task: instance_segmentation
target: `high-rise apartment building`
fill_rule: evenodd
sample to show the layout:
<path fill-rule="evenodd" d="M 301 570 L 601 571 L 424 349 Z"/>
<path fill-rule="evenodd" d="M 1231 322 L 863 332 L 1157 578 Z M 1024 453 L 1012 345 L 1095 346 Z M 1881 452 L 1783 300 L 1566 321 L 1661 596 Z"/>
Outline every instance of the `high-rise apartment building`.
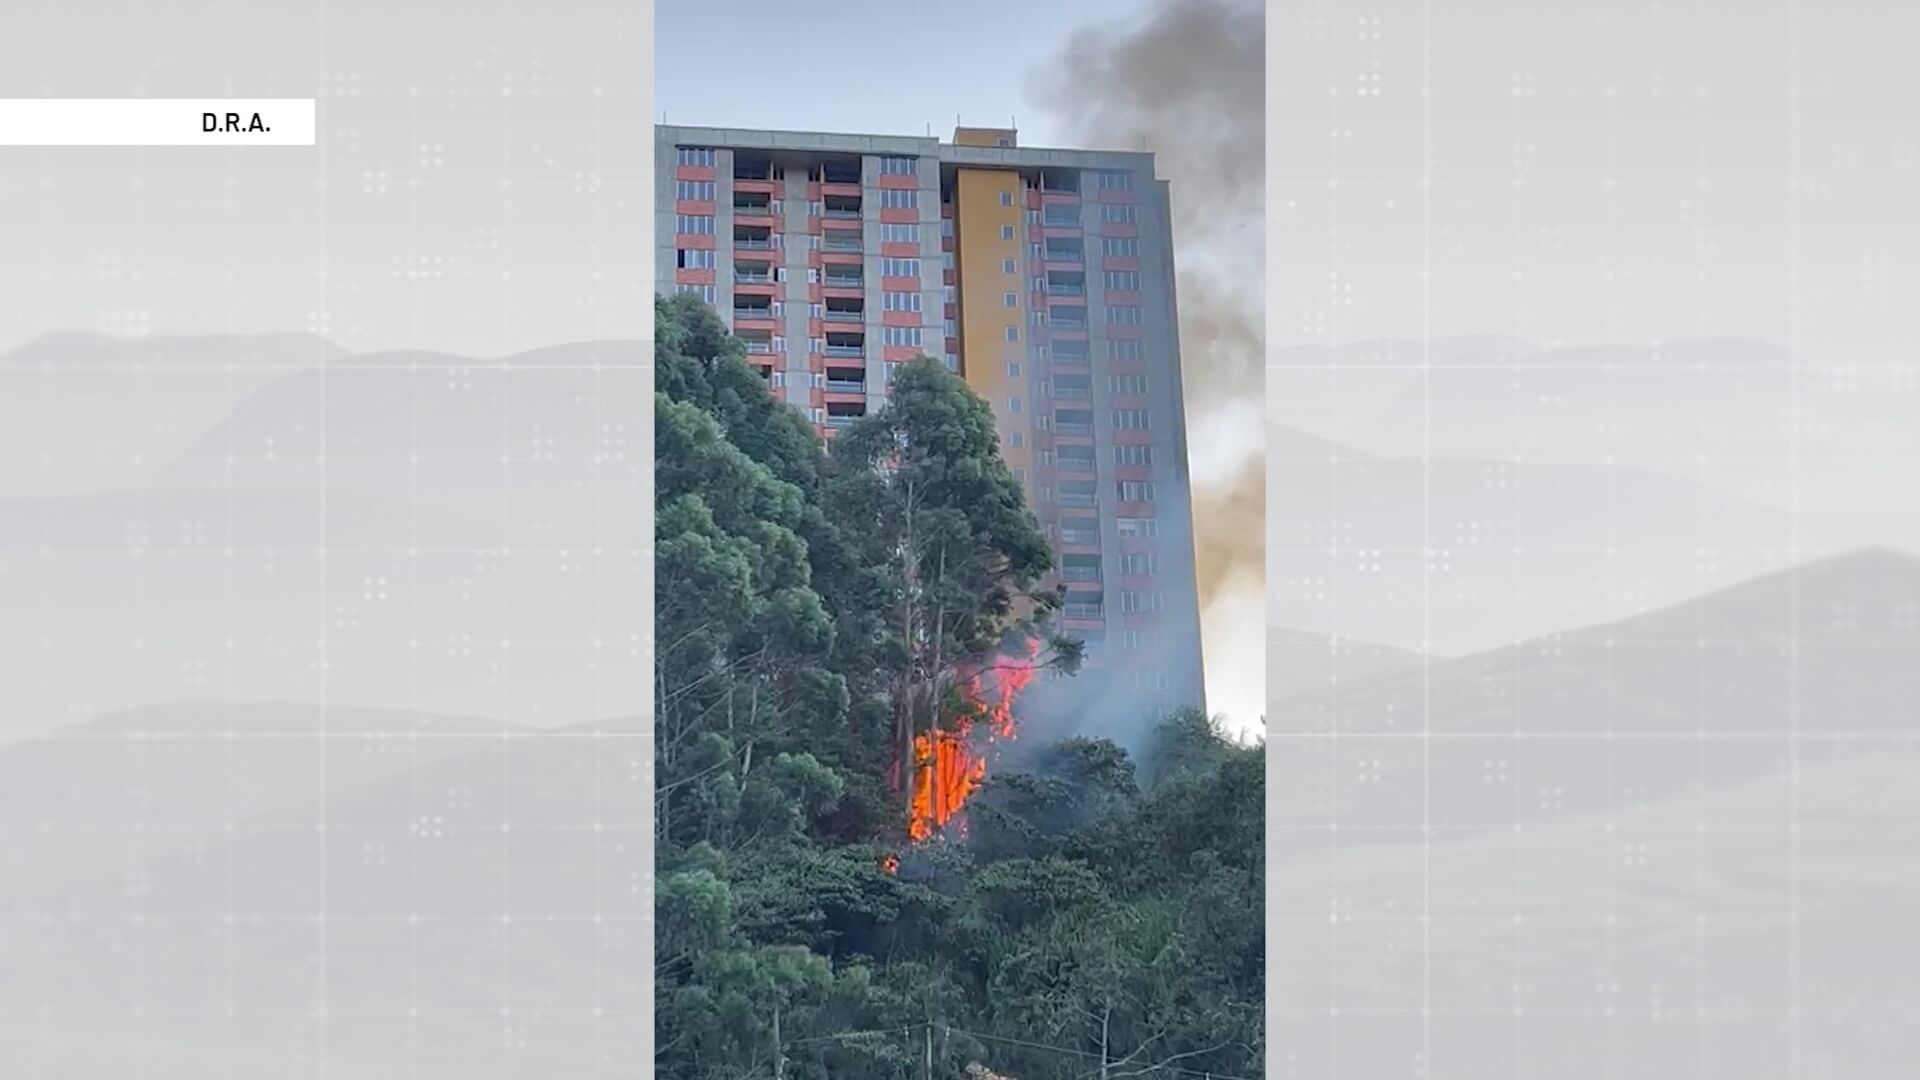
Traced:
<path fill-rule="evenodd" d="M 662 291 L 696 292 L 741 338 L 774 393 L 807 413 L 827 438 L 880 404 L 893 368 L 922 354 L 941 358 L 994 407 L 1003 454 L 1056 548 L 1067 599 L 1060 626 L 1088 643 L 1089 667 L 1108 669 L 1122 694 L 1092 701 L 1082 679 L 1030 690 L 1032 708 L 1137 710 L 1204 703 L 1167 184 L 1155 178 L 1151 154 L 1021 148 L 1013 130 L 960 128 L 950 144 L 931 138 L 661 126 L 656 129 L 658 280 Z"/>

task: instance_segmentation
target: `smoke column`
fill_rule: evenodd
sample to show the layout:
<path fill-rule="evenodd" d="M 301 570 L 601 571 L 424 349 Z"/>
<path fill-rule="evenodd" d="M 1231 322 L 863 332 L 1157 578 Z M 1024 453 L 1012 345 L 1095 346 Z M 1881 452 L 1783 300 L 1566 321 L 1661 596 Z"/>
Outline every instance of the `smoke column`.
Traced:
<path fill-rule="evenodd" d="M 1193 499 L 1197 567 L 1210 705 L 1241 731 L 1255 729 L 1264 710 L 1264 414 L 1263 403 L 1264 13 L 1260 3 L 1243 0 L 1164 0 L 1137 25 L 1092 28 L 1076 34 L 1054 65 L 1033 77 L 1033 96 L 1081 146 L 1152 151 L 1162 178 L 1169 181 L 1179 262 L 1177 285 Z"/>

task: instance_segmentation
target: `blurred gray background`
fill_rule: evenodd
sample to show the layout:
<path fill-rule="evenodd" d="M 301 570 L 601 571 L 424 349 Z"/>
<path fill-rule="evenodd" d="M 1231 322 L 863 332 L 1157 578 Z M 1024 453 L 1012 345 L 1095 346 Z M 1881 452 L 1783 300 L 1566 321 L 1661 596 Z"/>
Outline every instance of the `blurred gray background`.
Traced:
<path fill-rule="evenodd" d="M 1920 22 L 1906 4 L 1695 1 L 1541 4 L 1467 2 L 1286 4 L 1270 22 L 1268 262 L 1270 1038 L 1277 1077 L 1889 1077 L 1910 1075 L 1920 1055 L 1920 759 L 1915 742 L 1920 696 L 1920 366 L 1912 320 L 1920 304 L 1920 145 L 1898 104 L 1920 99 Z"/>
<path fill-rule="evenodd" d="M 250 150 L 0 149 L 0 650 L 0 1077 L 438 1077 L 627 1075 L 650 1058 L 647 683 L 650 396 L 650 5 L 581 0 L 541 5 L 326 2 L 157 4 L 91 0 L 0 5 L 0 97 L 317 97 L 318 147 Z"/>

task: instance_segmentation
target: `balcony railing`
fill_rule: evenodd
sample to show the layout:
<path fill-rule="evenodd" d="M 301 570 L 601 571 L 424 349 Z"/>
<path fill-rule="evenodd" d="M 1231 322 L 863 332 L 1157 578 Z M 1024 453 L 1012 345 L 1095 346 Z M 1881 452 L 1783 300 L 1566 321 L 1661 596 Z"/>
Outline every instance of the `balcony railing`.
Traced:
<path fill-rule="evenodd" d="M 825 355 L 832 357 L 861 357 L 865 355 L 864 345 L 836 345 L 828 344 L 824 348 Z"/>
<path fill-rule="evenodd" d="M 1089 325 L 1085 319 L 1074 319 L 1062 318 L 1049 315 L 1049 324 L 1057 330 L 1070 331 L 1086 331 Z"/>
<path fill-rule="evenodd" d="M 824 284 L 831 287 L 844 287 L 859 288 L 864 286 L 864 278 L 860 276 L 827 276 L 822 279 Z"/>
<path fill-rule="evenodd" d="M 1059 457 L 1056 460 L 1056 469 L 1065 472 L 1080 472 L 1091 473 L 1096 471 L 1095 459 L 1089 457 L 1085 458 Z"/>
<path fill-rule="evenodd" d="M 1097 496 L 1093 494 L 1076 494 L 1060 493 L 1058 501 L 1061 506 L 1075 508 L 1093 508 L 1098 506 Z"/>
<path fill-rule="evenodd" d="M 831 252 L 860 252 L 863 246 L 861 238 L 857 235 L 851 234 L 827 234 L 822 243 L 822 249 Z"/>
<path fill-rule="evenodd" d="M 1068 207 L 1064 212 L 1057 212 L 1050 206 L 1044 214 L 1042 220 L 1044 225 L 1052 227 L 1073 227 L 1081 224 L 1081 217 L 1078 205 Z"/>
<path fill-rule="evenodd" d="M 746 352 L 752 354 L 766 354 L 773 352 L 771 342 L 764 340 L 744 339 L 743 344 Z"/>
<path fill-rule="evenodd" d="M 770 202 L 760 204 L 734 204 L 732 208 L 735 215 L 760 216 L 770 216 L 775 212 Z"/>
<path fill-rule="evenodd" d="M 1090 387 L 1054 386 L 1051 390 L 1051 396 L 1056 399 L 1071 400 L 1087 400 L 1090 396 Z"/>
<path fill-rule="evenodd" d="M 1068 364 L 1081 365 L 1090 363 L 1090 353 L 1077 353 L 1061 350 L 1056 342 L 1053 350 L 1052 359 L 1055 364 Z"/>
<path fill-rule="evenodd" d="M 828 309 L 823 312 L 823 319 L 827 321 L 840 322 L 860 322 L 864 320 L 864 312 Z"/>
<path fill-rule="evenodd" d="M 825 389 L 831 392 L 846 393 L 864 393 L 866 389 L 866 383 L 862 380 L 833 379 L 829 378 L 825 382 Z"/>
<path fill-rule="evenodd" d="M 1084 249 L 1057 248 L 1049 246 L 1043 250 L 1043 259 L 1050 262 L 1077 263 L 1084 261 Z"/>
<path fill-rule="evenodd" d="M 1092 423 L 1062 422 L 1057 421 L 1054 426 L 1056 433 L 1064 435 L 1083 436 L 1092 434 Z"/>
<path fill-rule="evenodd" d="M 1049 296 L 1076 297 L 1083 297 L 1087 294 L 1084 285 L 1058 285 L 1050 284 L 1045 287 L 1044 293 Z"/>
<path fill-rule="evenodd" d="M 1098 619 L 1103 617 L 1103 606 L 1099 604 L 1070 603 L 1063 604 L 1063 613 L 1066 618 L 1087 619 Z"/>
<path fill-rule="evenodd" d="M 771 306 L 752 306 L 736 306 L 732 309 L 735 317 L 739 318 L 762 319 L 769 319 L 775 317 Z"/>
<path fill-rule="evenodd" d="M 1094 567 L 1065 567 L 1062 571 L 1062 580 L 1072 582 L 1099 582 L 1103 579 L 1100 567 Z"/>
<path fill-rule="evenodd" d="M 845 220 L 851 220 L 860 219 L 862 211 L 858 208 L 845 208 L 825 207 L 822 212 L 823 216 L 830 219 Z"/>
<path fill-rule="evenodd" d="M 735 282 L 741 284 L 772 284 L 775 280 L 770 273 L 764 272 L 753 273 L 748 272 L 735 271 Z"/>
<path fill-rule="evenodd" d="M 829 414 L 825 422 L 829 428 L 842 429 L 853 426 L 862 417 L 851 415 L 833 415 Z"/>
<path fill-rule="evenodd" d="M 773 246 L 770 239 L 760 238 L 734 237 L 734 247 L 739 250 L 771 250 Z"/>

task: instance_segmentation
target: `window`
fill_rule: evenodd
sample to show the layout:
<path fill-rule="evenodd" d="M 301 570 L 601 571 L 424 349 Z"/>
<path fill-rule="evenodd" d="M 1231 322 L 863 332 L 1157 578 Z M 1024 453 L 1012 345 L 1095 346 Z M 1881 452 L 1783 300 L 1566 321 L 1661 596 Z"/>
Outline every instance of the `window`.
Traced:
<path fill-rule="evenodd" d="M 1103 254 L 1110 257 L 1138 257 L 1138 239 L 1133 237 L 1101 237 Z"/>
<path fill-rule="evenodd" d="M 1043 248 L 1041 243 L 1036 242 L 1030 245 L 1030 258 L 1036 262 L 1043 260 Z"/>
<path fill-rule="evenodd" d="M 772 337 L 772 352 L 779 353 L 785 354 L 786 350 L 785 337 L 776 335 Z"/>
<path fill-rule="evenodd" d="M 1123 444 L 1114 444 L 1112 454 L 1114 464 L 1123 465 L 1152 466 L 1152 446 L 1144 444 Z"/>
<path fill-rule="evenodd" d="M 942 262 L 943 270 L 950 272 L 954 270 L 955 266 L 955 260 L 952 252 L 944 252 L 942 256 Z"/>
<path fill-rule="evenodd" d="M 1019 331 L 1017 326 L 1008 326 L 1005 330 L 1005 341 L 1010 342 L 1017 342 L 1019 339 Z"/>
<path fill-rule="evenodd" d="M 917 312 L 921 311 L 922 298 L 921 294 L 913 292 L 896 292 L 890 291 L 883 294 L 883 311 L 896 311 Z"/>
<path fill-rule="evenodd" d="M 1000 205 L 1004 207 L 1010 207 L 1014 205 L 1013 194 L 1011 191 L 1000 191 Z"/>
<path fill-rule="evenodd" d="M 1042 211 L 1037 208 L 1028 208 L 1023 215 L 1026 223 L 1031 226 L 1037 226 L 1042 224 Z"/>
<path fill-rule="evenodd" d="M 1005 240 L 1011 240 L 1015 238 L 1015 227 L 1011 224 L 1003 224 L 1001 228 L 1001 238 Z"/>
<path fill-rule="evenodd" d="M 1115 519 L 1116 531 L 1119 536 L 1131 538 L 1144 537 L 1153 537 L 1157 535 L 1157 524 L 1154 518 L 1121 517 Z"/>
<path fill-rule="evenodd" d="M 1120 570 L 1123 575 L 1150 575 L 1156 572 L 1157 560 L 1155 556 L 1150 554 L 1130 553 L 1121 553 L 1120 558 Z"/>
<path fill-rule="evenodd" d="M 1024 446 L 1024 432 L 1015 430 L 1009 434 L 1009 446 L 1013 448 L 1020 448 Z M 1016 478 L 1024 479 L 1024 470 L 1014 470 L 1022 475 Z"/>
<path fill-rule="evenodd" d="M 677 216 L 677 230 L 680 234 L 689 235 L 713 235 L 715 231 L 715 217 L 711 215 L 689 215 L 683 214 Z"/>
<path fill-rule="evenodd" d="M 676 183 L 676 198 L 682 200 L 690 200 L 713 201 L 715 197 L 715 183 L 711 181 L 701 181 L 679 180 Z"/>
<path fill-rule="evenodd" d="M 1003 293 L 1003 306 L 1009 308 L 1016 308 L 1018 305 L 1018 297 L 1017 293 L 1011 292 Z"/>
<path fill-rule="evenodd" d="M 1101 211 L 1100 215 L 1103 222 L 1125 224 L 1131 224 L 1136 222 L 1136 209 L 1133 204 L 1117 203 L 1101 203 L 1100 207 Z"/>
<path fill-rule="evenodd" d="M 1013 274 L 1017 272 L 1016 267 L 1016 260 L 1012 258 L 1006 258 L 1002 260 L 1002 273 L 1009 274 Z"/>
<path fill-rule="evenodd" d="M 1134 176 L 1132 172 L 1115 170 L 1103 170 L 1095 172 L 1096 186 L 1102 190 L 1131 190 L 1134 186 Z"/>
<path fill-rule="evenodd" d="M 1146 430 L 1150 428 L 1150 411 L 1143 409 L 1115 409 L 1111 413 L 1112 425 L 1115 430 Z"/>
<path fill-rule="evenodd" d="M 711 249 L 677 249 L 677 267 L 684 269 L 711 269 L 715 267 L 715 252 Z"/>
<path fill-rule="evenodd" d="M 1145 396 L 1148 392 L 1148 386 L 1147 375 L 1115 375 L 1110 377 L 1110 391 L 1117 396 Z"/>
<path fill-rule="evenodd" d="M 715 304 L 716 287 L 711 285 L 680 284 L 677 291 L 683 294 L 691 294 L 699 297 L 706 303 L 710 305 Z"/>
<path fill-rule="evenodd" d="M 1004 148 L 1011 147 L 1012 144 L 1010 138 L 1003 136 L 998 136 L 995 142 L 996 147 Z"/>
<path fill-rule="evenodd" d="M 888 156 L 879 157 L 879 172 L 883 175 L 916 175 L 917 159 L 912 157 Z"/>
<path fill-rule="evenodd" d="M 1104 287 L 1108 291 L 1138 292 L 1142 281 L 1139 272 L 1135 271 L 1106 271 L 1104 277 Z"/>
<path fill-rule="evenodd" d="M 677 164 L 683 166 L 712 167 L 715 163 L 714 150 L 710 148 L 692 147 L 677 147 Z"/>
<path fill-rule="evenodd" d="M 1047 313 L 1045 309 L 1039 308 L 1033 308 L 1030 313 L 1030 322 L 1035 326 L 1040 326 L 1045 324 L 1047 320 Z"/>
<path fill-rule="evenodd" d="M 899 258 L 883 257 L 880 261 L 881 275 L 891 277 L 919 277 L 921 271 L 920 260 L 916 258 Z"/>
<path fill-rule="evenodd" d="M 1114 339 L 1106 341 L 1108 359 L 1125 360 L 1138 360 L 1143 358 L 1142 342 L 1137 339 Z"/>
<path fill-rule="evenodd" d="M 1142 308 L 1137 305 L 1107 305 L 1106 310 L 1106 317 L 1108 322 L 1120 325 L 1139 325 L 1142 320 Z"/>
<path fill-rule="evenodd" d="M 1022 468 L 1011 468 L 1009 471 L 1012 478 L 1018 483 L 1024 484 L 1026 479 L 1026 470 Z M 1017 442 L 1012 445 L 1018 445 Z"/>
<path fill-rule="evenodd" d="M 1038 344 L 1030 346 L 1030 357 L 1035 361 L 1044 363 L 1047 358 L 1047 346 Z"/>
<path fill-rule="evenodd" d="M 919 225 L 910 223 L 882 223 L 880 229 L 882 242 L 897 243 L 919 243 Z"/>
<path fill-rule="evenodd" d="M 959 365 L 958 355 L 951 353 L 947 353 L 944 357 L 944 363 L 948 370 L 957 372 Z"/>
<path fill-rule="evenodd" d="M 903 189 L 887 188 L 880 191 L 880 206 L 885 209 L 909 209 L 917 207 L 917 190 L 911 189 Z"/>
<path fill-rule="evenodd" d="M 1013 415 L 1019 415 L 1022 411 L 1022 399 L 1018 396 L 1009 397 L 1008 405 L 1009 413 Z"/>
<path fill-rule="evenodd" d="M 951 338 L 957 336 L 957 328 L 955 319 L 948 318 L 944 320 L 944 336 Z"/>
<path fill-rule="evenodd" d="M 1160 593 L 1124 591 L 1120 595 L 1122 613 L 1143 613 L 1158 612 L 1162 609 Z"/>
<path fill-rule="evenodd" d="M 1008 360 L 1005 362 L 1006 374 L 1011 377 L 1019 377 L 1022 373 L 1021 362 L 1017 360 Z"/>
<path fill-rule="evenodd" d="M 921 327 L 907 327 L 887 326 L 882 328 L 883 342 L 886 346 L 917 347 L 921 345 Z"/>
<path fill-rule="evenodd" d="M 1152 483 L 1136 481 L 1118 481 L 1118 492 L 1120 500 L 1124 502 L 1149 503 L 1154 501 L 1154 488 Z"/>
<path fill-rule="evenodd" d="M 954 235 L 954 222 L 952 218 L 948 217 L 941 220 L 941 234 L 943 238 L 952 238 Z"/>

